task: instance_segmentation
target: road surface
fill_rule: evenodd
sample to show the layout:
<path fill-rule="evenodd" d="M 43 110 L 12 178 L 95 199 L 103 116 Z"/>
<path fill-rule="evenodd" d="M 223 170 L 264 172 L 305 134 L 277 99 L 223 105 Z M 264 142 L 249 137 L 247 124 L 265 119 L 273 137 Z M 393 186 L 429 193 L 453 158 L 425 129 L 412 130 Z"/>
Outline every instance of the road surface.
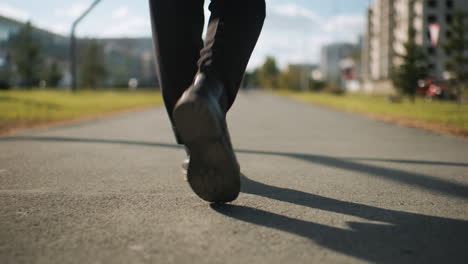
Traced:
<path fill-rule="evenodd" d="M 210 206 L 192 193 L 180 172 L 180 165 L 185 152 L 174 143 L 164 108 L 159 108 L 96 121 L 44 130 L 34 130 L 0 139 L 0 263 L 369 263 L 468 263 L 468 141 L 415 129 L 400 127 L 371 120 L 359 116 L 323 109 L 267 94 L 253 92 L 240 95 L 229 117 L 231 134 L 242 169 L 243 176 L 241 196 L 232 205 Z"/>

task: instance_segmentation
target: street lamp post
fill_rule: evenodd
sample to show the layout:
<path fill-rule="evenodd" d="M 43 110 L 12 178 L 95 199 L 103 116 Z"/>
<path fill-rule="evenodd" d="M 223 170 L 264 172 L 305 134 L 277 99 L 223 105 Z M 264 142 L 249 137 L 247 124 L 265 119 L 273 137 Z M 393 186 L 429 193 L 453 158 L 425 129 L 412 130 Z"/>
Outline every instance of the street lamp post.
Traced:
<path fill-rule="evenodd" d="M 77 25 L 84 19 L 101 0 L 95 0 L 74 22 L 72 25 L 71 31 L 70 44 L 70 65 L 71 83 L 71 87 L 72 91 L 76 91 L 78 90 L 77 79 L 77 68 L 76 47 L 76 40 L 75 33 Z"/>

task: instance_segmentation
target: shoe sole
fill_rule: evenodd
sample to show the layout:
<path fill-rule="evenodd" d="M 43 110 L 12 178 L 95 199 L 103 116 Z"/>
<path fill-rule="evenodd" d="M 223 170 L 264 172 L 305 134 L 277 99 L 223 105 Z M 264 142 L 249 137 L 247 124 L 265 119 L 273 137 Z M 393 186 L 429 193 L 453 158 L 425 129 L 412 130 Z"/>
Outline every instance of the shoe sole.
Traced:
<path fill-rule="evenodd" d="M 240 190 L 240 170 L 233 150 L 231 146 L 226 126 L 223 115 L 215 103 L 211 103 L 205 98 L 194 100 L 187 100 L 181 103 L 176 106 L 173 115 L 176 128 L 182 140 L 190 152 L 190 160 L 187 173 L 187 179 L 192 190 L 201 198 L 209 202 L 229 202 L 234 200 L 238 197 Z"/>

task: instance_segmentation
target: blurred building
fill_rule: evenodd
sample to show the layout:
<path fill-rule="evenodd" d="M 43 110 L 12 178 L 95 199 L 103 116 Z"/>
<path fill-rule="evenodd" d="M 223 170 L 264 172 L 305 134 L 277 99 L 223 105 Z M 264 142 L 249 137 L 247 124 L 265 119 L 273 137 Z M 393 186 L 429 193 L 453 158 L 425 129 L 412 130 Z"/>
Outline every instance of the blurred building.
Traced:
<path fill-rule="evenodd" d="M 41 41 L 41 42 L 48 52 L 52 52 L 54 54 L 66 55 L 67 47 L 69 40 L 67 37 L 58 34 L 39 28 L 33 26 L 33 36 Z M 5 17 L 0 15 L 0 47 L 4 52 L 7 47 L 5 44 L 9 42 L 21 29 L 26 23 L 21 22 L 10 18 Z M 59 50 L 56 49 L 59 48 Z"/>
<path fill-rule="evenodd" d="M 359 51 L 359 46 L 354 44 L 348 43 L 333 43 L 322 47 L 321 51 L 320 66 L 320 70 L 322 74 L 322 78 L 325 80 L 339 83 L 341 79 L 342 73 L 340 66 L 340 62 L 344 59 L 350 57 L 355 53 Z"/>
<path fill-rule="evenodd" d="M 69 75 L 68 70 L 68 52 L 69 40 L 68 38 L 43 29 L 38 28 L 33 26 L 33 37 L 39 41 L 43 50 L 44 62 L 47 65 L 53 62 L 58 64 L 63 71 L 64 79 Z M 14 68 L 11 64 L 11 50 L 14 44 L 14 38 L 25 24 L 25 23 L 9 18 L 0 15 L 0 71 L 5 72 L 14 73 Z M 0 82 L 5 81 L 6 77 L 12 86 L 16 85 L 22 81 L 12 76 L 7 76 L 2 74 Z"/>
<path fill-rule="evenodd" d="M 155 65 L 153 57 L 153 48 L 151 38 L 114 38 L 110 39 L 98 39 L 98 42 L 103 46 L 106 59 L 106 67 L 108 70 L 108 78 L 105 84 L 110 87 L 127 87 L 130 79 L 137 79 L 139 87 L 156 87 L 158 83 Z"/>
<path fill-rule="evenodd" d="M 137 80 L 138 86 L 143 87 L 153 88 L 157 86 L 157 77 L 153 57 L 152 42 L 151 38 L 116 38 L 112 39 L 95 39 L 102 46 L 107 74 L 106 79 L 102 81 L 104 86 L 113 88 L 118 87 L 127 88 L 130 80 Z M 69 37 L 58 34 L 33 26 L 33 38 L 39 42 L 41 47 L 45 67 L 54 63 L 58 64 L 63 77 L 59 87 L 69 87 L 71 82 L 69 66 L 69 47 L 70 41 Z M 16 86 L 21 84 L 21 80 L 15 77 L 15 69 L 11 62 L 12 48 L 14 44 L 14 39 L 25 23 L 6 17 L 0 16 L 0 87 L 7 82 L 12 86 Z M 78 46 L 77 51 L 79 64 L 85 52 L 87 45 L 92 39 L 78 39 Z"/>
<path fill-rule="evenodd" d="M 408 30 L 410 26 L 416 31 L 415 41 L 425 49 L 428 56 L 431 77 L 441 80 L 444 78 L 444 72 L 447 57 L 441 45 L 444 43 L 451 33 L 448 29 L 453 20 L 454 12 L 457 10 L 468 12 L 468 1 L 464 0 L 375 0 L 367 12 L 367 24 L 362 56 L 362 74 L 364 81 L 364 89 L 369 92 L 379 92 L 386 93 L 391 92 L 393 88 L 390 81 L 391 74 L 396 67 L 401 63 L 401 58 L 397 55 L 405 53 L 404 45 L 408 40 Z M 429 25 L 435 23 L 440 26 L 439 46 L 434 47 L 431 42 L 431 35 L 429 31 Z"/>

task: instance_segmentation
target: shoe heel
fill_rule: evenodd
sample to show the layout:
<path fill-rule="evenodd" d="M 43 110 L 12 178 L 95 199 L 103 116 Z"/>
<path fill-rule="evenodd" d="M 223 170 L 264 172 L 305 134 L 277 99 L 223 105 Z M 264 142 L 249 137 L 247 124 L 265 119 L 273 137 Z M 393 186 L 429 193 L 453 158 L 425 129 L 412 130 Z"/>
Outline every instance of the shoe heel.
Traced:
<path fill-rule="evenodd" d="M 173 115 L 176 128 L 183 142 L 188 145 L 201 141 L 205 141 L 215 139 L 222 137 L 222 129 L 216 117 L 216 110 L 211 108 L 209 104 L 210 103 L 199 100 L 200 101 L 191 101 L 182 103 L 175 108 Z"/>

